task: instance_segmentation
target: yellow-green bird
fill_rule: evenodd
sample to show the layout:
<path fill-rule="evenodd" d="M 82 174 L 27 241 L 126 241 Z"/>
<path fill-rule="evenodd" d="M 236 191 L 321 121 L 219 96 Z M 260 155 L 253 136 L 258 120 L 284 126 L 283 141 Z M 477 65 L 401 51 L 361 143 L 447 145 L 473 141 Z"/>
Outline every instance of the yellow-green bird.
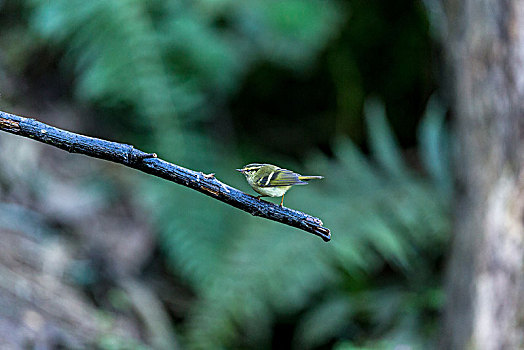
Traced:
<path fill-rule="evenodd" d="M 283 201 L 285 193 L 294 185 L 306 185 L 308 180 L 317 179 L 322 179 L 324 176 L 307 176 L 301 175 L 290 170 L 284 169 L 274 165 L 261 163 L 252 163 L 236 170 L 244 174 L 248 183 L 254 190 L 261 195 L 256 198 L 259 199 L 262 197 L 283 197 L 279 206 L 283 206 Z"/>

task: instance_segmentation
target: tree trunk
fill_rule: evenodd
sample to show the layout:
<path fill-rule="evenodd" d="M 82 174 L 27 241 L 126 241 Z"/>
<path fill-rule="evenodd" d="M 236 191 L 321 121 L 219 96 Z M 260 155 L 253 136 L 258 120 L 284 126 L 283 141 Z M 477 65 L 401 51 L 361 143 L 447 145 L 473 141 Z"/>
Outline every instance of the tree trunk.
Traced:
<path fill-rule="evenodd" d="M 524 349 L 524 107 L 524 0 L 444 0 L 447 23 L 447 35 L 445 46 L 449 65 L 453 74 L 453 110 L 455 117 L 455 132 L 458 149 L 456 160 L 457 192 L 455 228 L 446 286 L 448 302 L 445 310 L 441 349 Z"/>

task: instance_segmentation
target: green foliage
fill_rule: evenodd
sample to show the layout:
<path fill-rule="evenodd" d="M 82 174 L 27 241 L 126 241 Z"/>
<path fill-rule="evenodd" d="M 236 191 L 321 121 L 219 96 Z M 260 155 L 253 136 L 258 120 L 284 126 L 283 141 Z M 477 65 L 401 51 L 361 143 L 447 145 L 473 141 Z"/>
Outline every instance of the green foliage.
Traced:
<path fill-rule="evenodd" d="M 204 107 L 204 94 L 210 91 L 226 97 L 234 90 L 244 71 L 257 60 L 270 58 L 280 65 L 305 65 L 325 43 L 326 38 L 335 33 L 341 19 L 333 4 L 319 1 L 245 1 L 238 3 L 230 1 L 200 1 L 193 3 L 182 1 L 95 0 L 86 2 L 78 0 L 60 0 L 56 1 L 28 0 L 31 5 L 31 25 L 40 36 L 67 48 L 63 63 L 76 74 L 76 93 L 81 98 L 102 103 L 105 107 L 123 104 L 133 107 L 140 116 L 163 123 L 177 113 L 185 118 L 194 118 L 195 109 Z M 228 23 L 222 28 L 219 23 Z"/>
<path fill-rule="evenodd" d="M 97 343 L 98 348 L 105 350 L 147 350 L 151 348 L 145 346 L 137 341 L 132 340 L 121 337 L 114 335 L 107 335 L 100 338 Z"/>
<path fill-rule="evenodd" d="M 171 267 L 186 279 L 195 290 L 198 298 L 184 327 L 184 343 L 190 348 L 269 347 L 273 329 L 282 315 L 293 318 L 297 325 L 292 342 L 296 348 L 310 348 L 326 344 L 333 339 L 348 339 L 341 347 L 383 344 L 424 344 L 431 336 L 434 316 L 441 304 L 438 264 L 449 228 L 447 206 L 451 188 L 442 110 L 434 103 L 430 104 L 419 133 L 420 157 L 428 176 L 423 176 L 404 163 L 402 153 L 386 120 L 384 109 L 376 100 L 365 105 L 372 157 L 370 161 L 349 139 L 338 138 L 333 145 L 334 157 L 317 154 L 307 159 L 306 171 L 293 164 L 277 163 L 305 173 L 325 175 L 324 181 L 291 191 L 286 198 L 286 205 L 321 217 L 333 233 L 332 243 L 325 244 L 315 236 L 275 223 L 255 218 L 189 190 L 157 179 L 143 178 L 136 195 L 156 215 L 159 243 Z M 31 26 L 38 35 L 64 50 L 63 66 L 75 75 L 75 96 L 110 111 L 126 111 L 126 125 L 144 126 L 152 132 L 137 136 L 137 141 L 150 147 L 162 157 L 184 166 L 216 174 L 220 179 L 249 191 L 244 179 L 232 170 L 245 163 L 225 136 L 215 140 L 214 113 L 226 113 L 218 107 L 236 92 L 246 72 L 259 62 L 269 62 L 294 72 L 301 72 L 314 61 L 329 40 L 337 35 L 343 19 L 341 8 L 334 1 L 203 0 L 199 1 L 79 0 L 28 0 Z M 227 117 L 220 120 L 221 125 L 231 122 Z M 112 348 L 112 339 L 103 347 Z"/>
<path fill-rule="evenodd" d="M 232 93 L 246 70 L 259 60 L 270 59 L 277 64 L 298 68 L 307 65 L 341 23 L 341 16 L 333 2 L 311 1 L 207 1 L 190 2 L 180 1 L 96 0 L 87 2 L 63 0 L 54 1 L 30 0 L 31 25 L 41 37 L 66 48 L 62 64 L 76 74 L 76 96 L 106 108 L 131 108 L 136 117 L 128 122 L 143 125 L 150 125 L 153 133 L 141 141 L 158 151 L 160 156 L 192 168 L 224 174 L 239 164 L 234 151 L 216 145 L 217 141 L 208 136 L 202 123 L 210 119 L 213 104 Z M 144 188 L 144 197 L 152 203 L 165 203 L 156 212 L 160 219 L 161 241 L 174 267 L 179 268 L 197 285 L 204 284 L 204 276 L 212 271 L 216 260 L 213 256 L 223 254 L 219 247 L 232 235 L 230 208 L 166 183 L 153 184 L 147 183 Z"/>
<path fill-rule="evenodd" d="M 227 349 L 241 333 L 252 346 L 270 340 L 271 325 L 278 314 L 300 314 L 294 341 L 297 348 L 309 348 L 320 345 L 347 332 L 348 327 L 356 329 L 352 340 L 361 341 L 360 321 L 364 317 L 372 326 L 370 335 L 395 344 L 425 344 L 434 330 L 435 319 L 425 314 L 438 312 L 442 302 L 436 265 L 443 249 L 449 228 L 447 209 L 449 192 L 443 192 L 435 182 L 413 171 L 404 163 L 386 122 L 381 105 L 368 109 L 369 132 L 377 163 L 369 162 L 356 147 L 346 140 L 340 140 L 335 147 L 336 159 L 331 161 L 320 154 L 310 160 L 310 173 L 322 173 L 327 176 L 323 183 L 290 194 L 291 207 L 297 207 L 320 216 L 333 233 L 333 241 L 325 245 L 317 239 L 279 226 L 273 223 L 251 219 L 230 231 L 239 233 L 228 240 L 227 249 L 217 262 L 206 283 L 189 325 L 188 343 L 196 348 L 208 348 L 220 343 Z M 442 126 L 444 116 L 431 106 L 421 127 L 431 129 L 420 133 L 435 135 L 440 142 L 420 141 L 432 145 L 421 155 L 421 159 L 446 151 L 440 147 L 445 136 Z M 431 178 L 438 178 L 439 171 L 449 166 L 442 162 L 427 169 Z M 381 144 L 389 139 L 387 148 Z"/>
<path fill-rule="evenodd" d="M 67 68 L 76 73 L 76 93 L 79 98 L 89 101 L 95 101 L 107 106 L 131 105 L 137 113 L 157 121 L 156 118 L 165 123 L 175 110 L 174 99 L 181 106 L 186 106 L 185 100 L 178 97 L 185 94 L 179 89 L 174 89 L 167 73 L 168 69 L 162 61 L 162 52 L 155 33 L 145 8 L 145 4 L 137 1 L 55 1 L 51 2 L 34 0 L 31 24 L 41 36 L 67 48 L 63 61 Z"/>

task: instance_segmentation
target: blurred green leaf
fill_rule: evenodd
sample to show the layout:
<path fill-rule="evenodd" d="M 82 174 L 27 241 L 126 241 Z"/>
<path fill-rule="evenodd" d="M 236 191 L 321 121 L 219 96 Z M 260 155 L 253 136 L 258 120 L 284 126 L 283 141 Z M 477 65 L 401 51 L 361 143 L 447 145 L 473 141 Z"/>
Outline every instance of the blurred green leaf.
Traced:
<path fill-rule="evenodd" d="M 418 132 L 418 136 L 420 145 L 421 159 L 429 174 L 438 185 L 446 192 L 450 191 L 452 184 L 450 180 L 452 179 L 449 157 L 450 153 L 449 146 L 449 136 L 444 125 L 446 112 L 442 105 L 437 100 L 434 96 L 428 103 L 425 114 Z"/>
<path fill-rule="evenodd" d="M 355 308 L 352 304 L 351 299 L 346 295 L 340 294 L 338 295 L 331 295 L 325 296 L 325 300 L 321 303 L 310 308 L 306 314 L 301 320 L 298 326 L 297 334 L 296 347 L 302 349 L 308 349 L 320 346 L 328 342 L 332 337 L 343 334 L 344 330 L 350 327 L 348 322 L 355 313 Z"/>
<path fill-rule="evenodd" d="M 365 106 L 365 114 L 368 125 L 370 143 L 370 147 L 375 158 L 381 167 L 391 175 L 401 178 L 405 172 L 405 166 L 400 153 L 400 149 L 386 120 L 384 105 L 376 100 L 369 100 Z"/>

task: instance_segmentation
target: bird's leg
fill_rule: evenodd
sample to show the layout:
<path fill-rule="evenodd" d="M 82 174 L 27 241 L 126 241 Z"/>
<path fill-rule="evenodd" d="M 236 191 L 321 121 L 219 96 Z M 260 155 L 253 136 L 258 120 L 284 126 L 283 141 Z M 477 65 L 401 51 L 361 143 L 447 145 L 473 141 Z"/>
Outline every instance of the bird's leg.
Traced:
<path fill-rule="evenodd" d="M 281 200 L 280 207 L 284 207 L 283 206 L 284 195 L 283 195 Z"/>

